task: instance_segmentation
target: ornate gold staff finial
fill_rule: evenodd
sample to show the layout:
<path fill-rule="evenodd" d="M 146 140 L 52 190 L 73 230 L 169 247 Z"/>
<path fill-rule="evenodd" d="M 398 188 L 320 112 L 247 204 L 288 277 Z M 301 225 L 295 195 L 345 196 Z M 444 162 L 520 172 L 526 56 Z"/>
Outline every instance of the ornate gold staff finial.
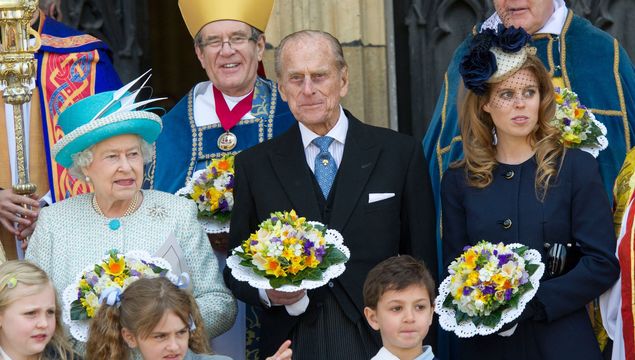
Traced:
<path fill-rule="evenodd" d="M 26 145 L 24 141 L 24 130 L 23 105 L 31 100 L 32 90 L 31 85 L 35 78 L 37 66 L 34 54 L 40 47 L 40 38 L 38 33 L 30 27 L 30 23 L 33 15 L 37 8 L 37 0 L 0 0 L 0 85 L 5 103 L 13 105 L 13 110 L 16 146 L 16 152 L 18 171 L 18 184 L 13 184 L 13 189 L 17 194 L 28 195 L 35 193 L 36 185 L 30 183 L 26 155 Z M 29 46 L 30 37 L 35 39 L 35 46 Z"/>

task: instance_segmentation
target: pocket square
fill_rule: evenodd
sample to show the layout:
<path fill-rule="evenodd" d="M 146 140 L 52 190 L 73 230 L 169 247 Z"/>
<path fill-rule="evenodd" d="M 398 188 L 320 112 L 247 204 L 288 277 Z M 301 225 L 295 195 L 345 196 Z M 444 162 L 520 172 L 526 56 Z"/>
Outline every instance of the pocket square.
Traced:
<path fill-rule="evenodd" d="M 395 193 L 369 193 L 369 198 L 368 202 L 369 204 L 372 203 L 391 198 L 395 196 Z"/>

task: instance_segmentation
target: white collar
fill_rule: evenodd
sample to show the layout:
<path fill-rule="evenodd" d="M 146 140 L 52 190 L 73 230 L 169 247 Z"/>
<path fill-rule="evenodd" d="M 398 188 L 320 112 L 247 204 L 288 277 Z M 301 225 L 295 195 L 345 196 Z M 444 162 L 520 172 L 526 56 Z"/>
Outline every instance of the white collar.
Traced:
<path fill-rule="evenodd" d="M 5 353 L 1 346 L 0 348 L 0 360 L 13 360 L 8 356 L 9 355 Z"/>
<path fill-rule="evenodd" d="M 554 12 L 541 29 L 536 32 L 536 34 L 544 33 L 560 35 L 567 17 L 568 9 L 563 0 L 553 0 Z M 495 11 L 488 19 L 484 21 L 481 27 L 481 31 L 485 29 L 497 29 L 498 25 L 502 22 L 498 14 Z"/>
<path fill-rule="evenodd" d="M 344 144 L 348 128 L 348 120 L 346 116 L 343 111 L 343 109 L 340 104 L 340 114 L 337 122 L 333 128 L 325 135 L 334 138 L 338 143 Z M 320 136 L 309 129 L 303 124 L 299 122 L 299 127 L 301 134 L 304 150 L 308 147 L 314 139 Z"/>
<path fill-rule="evenodd" d="M 400 360 L 400 359 L 383 346 L 379 351 L 371 360 Z M 428 345 L 424 345 L 422 350 L 423 350 L 422 354 L 421 354 L 413 360 L 430 360 L 434 359 L 434 355 L 432 351 L 432 347 Z"/>

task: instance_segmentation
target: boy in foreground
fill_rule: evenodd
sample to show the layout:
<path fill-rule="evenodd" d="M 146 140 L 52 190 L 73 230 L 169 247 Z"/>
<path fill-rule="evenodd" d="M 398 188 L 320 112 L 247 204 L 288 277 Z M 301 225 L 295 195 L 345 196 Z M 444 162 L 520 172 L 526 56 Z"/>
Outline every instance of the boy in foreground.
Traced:
<path fill-rule="evenodd" d="M 430 345 L 423 346 L 422 342 L 427 334 L 433 319 L 433 308 L 436 287 L 432 276 L 424 264 L 409 256 L 403 255 L 389 258 L 380 263 L 370 271 L 365 281 L 363 291 L 365 308 L 364 313 L 369 325 L 374 329 L 380 331 L 383 346 L 380 350 L 371 360 L 431 360 L 435 358 Z"/>

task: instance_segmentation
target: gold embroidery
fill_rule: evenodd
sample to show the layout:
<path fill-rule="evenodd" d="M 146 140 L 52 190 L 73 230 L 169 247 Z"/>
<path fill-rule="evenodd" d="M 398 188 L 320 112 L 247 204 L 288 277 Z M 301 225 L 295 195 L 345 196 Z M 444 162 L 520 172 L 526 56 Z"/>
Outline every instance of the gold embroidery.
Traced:
<path fill-rule="evenodd" d="M 623 116 L 623 115 L 622 111 L 613 110 L 609 110 L 595 109 L 589 108 L 588 110 L 595 114 L 609 116 Z"/>
<path fill-rule="evenodd" d="M 444 76 L 444 102 L 442 107 L 441 122 L 441 129 L 436 148 L 437 152 L 437 158 L 439 169 L 439 182 L 441 181 L 443 170 L 443 160 L 441 155 L 441 151 L 440 142 L 442 137 L 441 135 L 445 126 L 446 118 L 447 114 L 446 113 L 447 109 L 448 91 L 448 76 L 447 71 Z"/>
<path fill-rule="evenodd" d="M 630 136 L 628 120 L 624 96 L 620 78 L 619 69 L 619 44 L 616 39 L 613 39 L 614 51 L 614 74 L 619 101 L 622 114 L 624 130 L 625 140 L 626 147 L 625 148 L 627 152 L 630 148 Z"/>
<path fill-rule="evenodd" d="M 570 9 L 568 12 L 567 18 L 563 27 L 560 38 L 560 57 L 561 55 L 560 63 L 562 74 L 562 76 L 566 86 L 571 89 L 572 88 L 569 80 L 568 73 L 566 69 L 566 34 L 569 28 L 573 18 L 573 13 Z"/>
<path fill-rule="evenodd" d="M 553 57 L 553 42 L 554 42 L 552 37 L 548 37 L 547 52 L 547 56 L 549 68 L 549 74 L 552 78 L 553 77 L 555 72 L 555 65 Z"/>

